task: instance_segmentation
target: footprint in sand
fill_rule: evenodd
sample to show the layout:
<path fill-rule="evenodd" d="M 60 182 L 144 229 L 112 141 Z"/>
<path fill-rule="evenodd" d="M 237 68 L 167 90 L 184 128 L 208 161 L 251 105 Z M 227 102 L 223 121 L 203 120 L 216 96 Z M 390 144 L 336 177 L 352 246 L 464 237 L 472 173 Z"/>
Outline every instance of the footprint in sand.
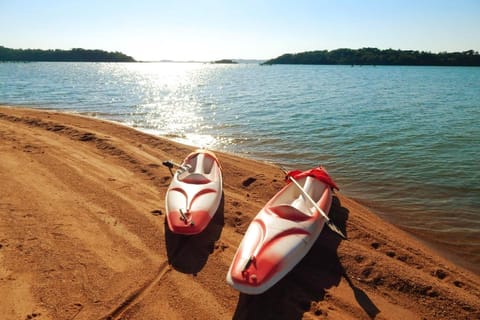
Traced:
<path fill-rule="evenodd" d="M 84 133 L 83 133 L 78 136 L 77 135 L 77 139 L 84 142 L 91 141 L 95 139 L 96 139 L 96 135 L 94 133 L 86 132 Z"/>
<path fill-rule="evenodd" d="M 170 179 L 170 177 L 168 176 L 163 176 L 160 181 L 160 183 L 165 184 L 163 183 L 167 183 Z"/>
<path fill-rule="evenodd" d="M 251 177 L 250 177 L 246 179 L 242 182 L 242 185 L 245 187 L 247 187 L 256 181 L 258 179 Z"/>
<path fill-rule="evenodd" d="M 354 258 L 357 263 L 360 263 L 364 261 L 365 257 L 361 255 L 356 255 Z"/>
<path fill-rule="evenodd" d="M 433 270 L 432 275 L 433 275 L 442 280 L 446 278 L 448 274 L 442 269 L 438 269 L 434 271 Z"/>
<path fill-rule="evenodd" d="M 380 243 L 376 242 L 372 242 L 374 243 L 371 243 L 372 248 L 377 249 L 380 247 Z"/>
<path fill-rule="evenodd" d="M 387 256 L 392 258 L 396 256 L 396 253 L 393 251 L 387 251 L 386 254 Z"/>
<path fill-rule="evenodd" d="M 159 216 L 163 214 L 161 210 L 157 209 L 154 210 L 153 211 L 152 209 L 151 214 L 155 216 Z"/>
<path fill-rule="evenodd" d="M 34 311 L 34 313 L 27 315 L 26 318 L 28 320 L 33 319 L 37 317 L 41 316 L 41 313 L 35 313 Z"/>

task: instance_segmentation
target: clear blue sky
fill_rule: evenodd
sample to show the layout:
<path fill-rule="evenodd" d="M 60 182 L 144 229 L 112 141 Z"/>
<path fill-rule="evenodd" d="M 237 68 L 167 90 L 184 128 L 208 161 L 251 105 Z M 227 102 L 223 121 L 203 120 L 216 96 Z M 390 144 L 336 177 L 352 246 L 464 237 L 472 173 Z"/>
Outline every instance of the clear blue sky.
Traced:
<path fill-rule="evenodd" d="M 480 50 L 480 0 L 295 0 L 289 1 L 257 0 L 237 0 L 231 1 L 209 0 L 135 0 L 131 1 L 115 0 L 0 0 L 0 45 L 13 48 L 66 49 L 76 48 L 97 49 L 123 52 L 139 60 L 212 60 L 224 58 L 267 59 L 276 57 L 282 54 L 325 49 L 375 47 L 382 49 L 408 49 L 433 52 L 448 51 Z"/>

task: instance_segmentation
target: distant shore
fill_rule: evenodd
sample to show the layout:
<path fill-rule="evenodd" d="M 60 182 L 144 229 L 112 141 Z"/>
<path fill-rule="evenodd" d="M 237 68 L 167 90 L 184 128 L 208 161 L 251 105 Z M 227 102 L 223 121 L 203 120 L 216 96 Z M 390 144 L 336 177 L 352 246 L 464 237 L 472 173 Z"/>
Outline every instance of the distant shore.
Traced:
<path fill-rule="evenodd" d="M 54 62 L 136 62 L 133 58 L 120 52 L 108 52 L 101 50 L 90 50 L 79 48 L 68 50 L 58 50 L 22 49 L 13 49 L 0 46 L 0 62 L 14 61 L 25 62 L 35 61 Z"/>
<path fill-rule="evenodd" d="M 160 164 L 167 159 L 181 161 L 193 148 L 107 121 L 59 112 L 20 108 L 0 107 L 0 150 L 2 157 L 0 164 L 0 215 L 0 296 L 0 313 L 8 319 L 23 319 L 41 316 L 47 319 L 114 319 L 191 318 L 192 314 L 205 319 L 244 319 L 272 317 L 282 319 L 316 318 L 321 315 L 333 319 L 448 319 L 475 319 L 480 317 L 480 277 L 443 258 L 408 234 L 381 219 L 365 207 L 339 193 L 335 195 L 330 217 L 347 235 L 349 240 L 343 241 L 327 229 L 323 230 L 312 250 L 293 271 L 266 293 L 258 296 L 241 295 L 226 284 L 225 276 L 236 249 L 249 223 L 260 209 L 283 185 L 281 170 L 272 165 L 216 151 L 223 168 L 224 182 L 224 202 L 204 234 L 188 238 L 175 236 L 165 227 L 164 200 L 171 173 Z"/>
<path fill-rule="evenodd" d="M 295 53 L 287 53 L 269 60 L 225 59 L 210 61 L 179 61 L 171 60 L 149 61 L 139 61 L 121 52 L 109 52 L 102 50 L 95 50 L 76 48 L 69 50 L 13 49 L 0 46 L 0 62 L 24 62 L 33 61 L 70 62 L 199 62 L 217 64 L 258 63 L 262 65 L 287 64 L 326 65 L 388 65 L 411 66 L 480 66 L 480 53 L 471 49 L 461 52 L 442 52 L 438 53 L 410 50 L 401 50 L 369 48 L 353 49 L 344 48 L 332 50 L 320 50 Z"/>
<path fill-rule="evenodd" d="M 480 66 L 480 55 L 477 51 L 471 50 L 460 52 L 454 52 L 450 53 L 446 52 L 437 53 L 409 50 L 391 50 L 393 49 L 382 50 L 375 48 L 363 48 L 358 50 L 350 49 L 344 49 L 311 51 L 292 54 L 285 54 L 273 59 L 265 61 L 262 65 L 285 64 L 344 65 L 393 65 L 416 66 Z"/>

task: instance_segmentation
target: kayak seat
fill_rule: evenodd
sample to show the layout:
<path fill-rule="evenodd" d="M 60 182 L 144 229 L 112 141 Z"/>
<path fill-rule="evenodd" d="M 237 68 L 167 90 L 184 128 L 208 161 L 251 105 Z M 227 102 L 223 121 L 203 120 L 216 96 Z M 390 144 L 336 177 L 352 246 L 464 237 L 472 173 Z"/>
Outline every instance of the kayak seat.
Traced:
<path fill-rule="evenodd" d="M 215 161 L 215 160 L 211 155 L 204 153 L 200 153 L 193 156 L 186 161 L 186 163 L 191 166 L 190 167 L 189 172 L 192 173 L 210 174 L 213 168 Z"/>
<path fill-rule="evenodd" d="M 194 173 L 197 163 L 197 158 L 195 157 L 187 160 L 183 165 L 189 166 L 188 167 L 188 172 L 190 173 Z"/>
<path fill-rule="evenodd" d="M 205 174 L 210 174 L 212 170 L 215 160 L 209 155 L 208 154 L 204 154 L 202 160 L 202 169 Z"/>
<path fill-rule="evenodd" d="M 297 222 L 305 221 L 313 217 L 309 215 L 288 204 L 283 204 L 285 205 L 279 205 L 272 207 L 269 208 L 270 211 L 281 218 Z"/>
<path fill-rule="evenodd" d="M 198 173 L 194 173 L 192 174 L 191 174 L 180 180 L 183 181 L 181 182 L 192 184 L 206 184 L 212 181 L 203 175 Z"/>

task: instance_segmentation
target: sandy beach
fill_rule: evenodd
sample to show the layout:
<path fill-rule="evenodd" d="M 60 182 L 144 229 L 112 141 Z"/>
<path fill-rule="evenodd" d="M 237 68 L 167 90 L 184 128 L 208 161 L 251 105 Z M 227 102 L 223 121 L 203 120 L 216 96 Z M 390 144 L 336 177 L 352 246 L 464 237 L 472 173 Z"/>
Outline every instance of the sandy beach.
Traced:
<path fill-rule="evenodd" d="M 170 159 L 179 162 L 194 148 L 140 132 L 115 123 L 64 113 L 18 108 L 0 107 L 0 298 L 0 319 L 347 319 L 480 319 L 480 277 L 443 258 L 405 232 L 379 218 L 365 207 L 337 192 L 330 214 L 334 223 L 347 233 L 349 240 L 343 241 L 328 229 L 324 229 L 311 251 L 292 272 L 266 293 L 256 296 L 241 294 L 228 286 L 225 277 L 234 254 L 250 221 L 270 198 L 283 186 L 283 172 L 276 166 L 216 151 L 223 168 L 224 200 L 210 225 L 202 234 L 188 237 L 172 234 L 165 225 L 164 198 L 171 176 L 161 161 Z"/>

